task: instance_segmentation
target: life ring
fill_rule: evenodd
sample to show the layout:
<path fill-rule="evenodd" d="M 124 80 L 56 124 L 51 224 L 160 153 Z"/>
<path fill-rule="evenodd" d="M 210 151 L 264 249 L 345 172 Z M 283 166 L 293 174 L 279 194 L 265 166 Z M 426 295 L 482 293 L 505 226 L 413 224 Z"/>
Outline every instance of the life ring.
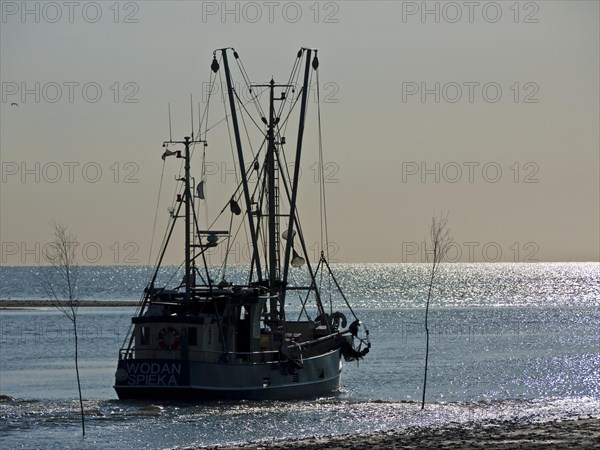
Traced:
<path fill-rule="evenodd" d="M 175 328 L 171 327 L 165 327 L 160 330 L 158 336 L 158 342 L 160 347 L 165 350 L 171 350 L 175 349 L 179 346 L 180 342 L 180 334 Z"/>
<path fill-rule="evenodd" d="M 124 383 L 128 378 L 128 374 L 127 370 L 123 369 L 124 368 L 120 368 L 116 371 L 115 375 L 116 381 L 120 383 Z"/>
<path fill-rule="evenodd" d="M 345 328 L 347 324 L 347 320 L 344 314 L 340 312 L 335 312 L 330 315 L 326 313 L 320 315 L 314 320 L 319 323 L 323 325 L 328 323 L 332 330 L 338 329 L 340 327 Z"/>
<path fill-rule="evenodd" d="M 341 323 L 341 328 L 345 328 L 347 324 L 347 319 L 345 315 L 343 313 L 339 312 L 333 312 L 329 317 L 330 323 L 333 328 L 339 328 Z"/>

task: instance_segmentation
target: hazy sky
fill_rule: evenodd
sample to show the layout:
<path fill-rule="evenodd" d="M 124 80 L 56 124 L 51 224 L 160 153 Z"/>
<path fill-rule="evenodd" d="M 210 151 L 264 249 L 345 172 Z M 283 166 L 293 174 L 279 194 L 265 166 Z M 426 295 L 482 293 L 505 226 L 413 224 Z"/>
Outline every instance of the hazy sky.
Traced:
<path fill-rule="evenodd" d="M 341 262 L 419 262 L 433 213 L 447 212 L 456 244 L 451 259 L 465 261 L 598 261 L 600 257 L 599 3 L 595 1 L 477 2 L 178 2 L 3 2 L 0 34 L 2 99 L 0 107 L 2 177 L 0 198 L 2 265 L 35 264 L 51 234 L 51 218 L 67 224 L 80 239 L 84 263 L 147 263 L 162 166 L 162 141 L 168 138 L 167 104 L 171 102 L 174 138 L 189 133 L 189 95 L 202 102 L 214 48 L 236 47 L 253 81 L 285 80 L 300 46 L 319 48 L 321 82 L 328 100 L 323 106 L 324 148 L 328 169 L 329 230 L 334 260 Z M 217 192 L 230 167 L 220 165 L 230 154 L 229 147 L 209 146 L 216 172 L 207 179 L 207 191 Z M 310 213 L 316 197 L 306 194 L 299 202 L 309 244 L 318 242 L 318 210 Z M 167 164 L 158 225 L 162 236 L 178 166 Z M 302 167 L 304 181 L 316 186 L 312 178 L 315 153 L 308 153 Z"/>

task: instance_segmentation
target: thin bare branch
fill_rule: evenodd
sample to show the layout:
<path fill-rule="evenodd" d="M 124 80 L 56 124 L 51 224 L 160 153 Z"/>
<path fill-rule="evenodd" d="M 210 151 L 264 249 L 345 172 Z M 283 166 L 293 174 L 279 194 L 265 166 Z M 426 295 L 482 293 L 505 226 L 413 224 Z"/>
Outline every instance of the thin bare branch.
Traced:
<path fill-rule="evenodd" d="M 444 259 L 453 242 L 448 225 L 447 216 L 440 215 L 439 219 L 433 216 L 430 231 L 430 238 L 432 246 L 432 263 L 430 275 L 428 294 L 425 313 L 426 350 L 425 359 L 424 377 L 421 409 L 424 409 L 425 401 L 429 350 L 429 336 L 428 317 L 430 301 L 431 300 L 435 276 L 438 266 Z M 427 255 L 429 262 L 429 252 Z"/>
<path fill-rule="evenodd" d="M 63 312 L 72 322 L 77 312 L 80 301 L 77 295 L 77 286 L 79 269 L 76 257 L 76 248 L 78 244 L 75 236 L 71 232 L 68 227 L 53 220 L 52 224 L 54 231 L 53 241 L 45 248 L 44 257 L 49 264 L 49 266 L 43 268 L 41 274 L 38 278 L 45 293 L 51 300 L 56 308 Z"/>
<path fill-rule="evenodd" d="M 74 355 L 81 414 L 82 433 L 85 437 L 85 420 L 78 361 L 78 348 L 77 315 L 80 302 L 77 287 L 79 268 L 76 258 L 76 248 L 78 244 L 76 238 L 67 227 L 53 220 L 54 237 L 52 242 L 45 248 L 44 257 L 49 265 L 42 268 L 37 277 L 43 291 L 50 299 L 55 307 L 60 311 L 72 322 L 75 346 L 75 355 Z"/>

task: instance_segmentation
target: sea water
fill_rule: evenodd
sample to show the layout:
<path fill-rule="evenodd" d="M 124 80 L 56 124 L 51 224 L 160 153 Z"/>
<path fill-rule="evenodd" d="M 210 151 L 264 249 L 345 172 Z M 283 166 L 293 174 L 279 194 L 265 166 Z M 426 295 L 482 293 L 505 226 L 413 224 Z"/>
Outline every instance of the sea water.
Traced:
<path fill-rule="evenodd" d="M 369 329 L 373 349 L 361 362 L 345 363 L 340 393 L 324 398 L 284 402 L 218 401 L 206 403 L 119 401 L 112 387 L 118 351 L 130 326 L 135 307 L 80 308 L 79 314 L 79 361 L 86 418 L 86 436 L 82 439 L 73 356 L 74 341 L 69 320 L 56 309 L 2 310 L 0 319 L 0 442 L 3 448 L 163 448 L 232 444 L 250 441 L 293 440 L 303 437 L 414 428 L 482 424 L 499 421 L 528 422 L 600 416 L 600 263 L 558 263 L 506 264 L 443 264 L 435 278 L 429 319 L 430 345 L 425 409 L 421 411 L 425 347 L 424 317 L 429 266 L 424 264 L 380 264 L 338 265 L 332 268 L 363 325 Z M 87 300 L 138 300 L 151 269 L 134 266 L 81 267 L 80 288 Z M 36 280 L 37 268 L 1 267 L 0 299 L 42 299 Z M 324 295 L 326 307 L 343 310 L 339 295 Z M 287 309 L 290 315 L 300 312 L 292 302 Z"/>

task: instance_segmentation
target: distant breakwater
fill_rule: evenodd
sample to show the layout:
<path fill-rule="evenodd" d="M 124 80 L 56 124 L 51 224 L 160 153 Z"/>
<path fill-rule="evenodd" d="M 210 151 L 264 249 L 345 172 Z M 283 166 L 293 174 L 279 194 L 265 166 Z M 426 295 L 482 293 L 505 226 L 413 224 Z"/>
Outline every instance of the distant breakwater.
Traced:
<path fill-rule="evenodd" d="M 22 308 L 37 308 L 66 307 L 70 306 L 68 301 L 59 301 L 59 302 L 47 300 L 20 300 L 0 299 L 0 309 L 15 308 L 21 309 Z M 79 307 L 135 307 L 140 303 L 137 301 L 125 300 L 121 301 L 107 300 L 81 300 L 77 302 Z"/>

